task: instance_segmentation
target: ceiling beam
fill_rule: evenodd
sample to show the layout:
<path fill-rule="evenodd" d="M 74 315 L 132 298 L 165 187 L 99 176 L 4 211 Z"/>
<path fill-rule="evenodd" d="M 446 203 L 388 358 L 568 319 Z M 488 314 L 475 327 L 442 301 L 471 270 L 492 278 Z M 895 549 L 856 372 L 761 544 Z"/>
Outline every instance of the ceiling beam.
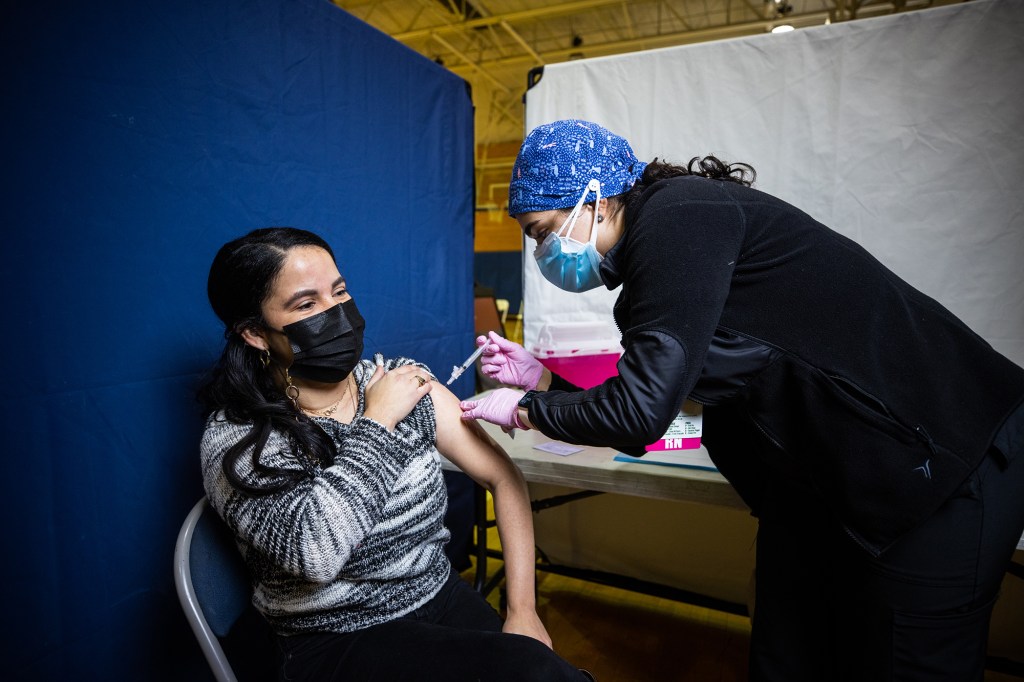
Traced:
<path fill-rule="evenodd" d="M 533 57 L 537 65 L 544 65 L 544 60 L 511 26 L 505 20 L 501 20 L 500 25 L 521 47 Z"/>
<path fill-rule="evenodd" d="M 755 34 L 766 31 L 780 20 L 770 19 L 678 32 L 596 44 L 589 44 L 584 47 L 573 47 L 540 53 L 540 57 L 546 62 L 554 62 L 566 60 L 571 54 L 585 50 L 589 56 L 600 56 L 610 53 L 630 52 L 644 46 L 668 43 L 672 45 L 678 45 L 738 36 Z M 532 59 L 530 55 L 517 55 L 473 64 L 474 68 L 486 70 L 492 68 L 510 66 Z M 825 20 L 830 18 L 830 13 L 825 11 L 787 16 L 785 23 L 812 25 L 818 23 L 824 24 Z M 460 67 L 456 67 L 451 70 L 458 72 Z"/>
<path fill-rule="evenodd" d="M 425 38 L 438 34 L 459 31 L 463 31 L 506 22 L 513 22 L 563 14 L 568 14 L 603 6 L 621 3 L 623 0 L 577 0 L 573 2 L 562 3 L 539 8 L 489 16 L 467 21 L 463 21 L 392 34 L 393 38 L 402 42 Z"/>
<path fill-rule="evenodd" d="M 490 82 L 496 88 L 507 94 L 511 94 L 511 90 L 499 81 L 488 71 L 479 65 L 440 36 L 436 34 L 430 34 L 430 38 L 437 42 L 457 56 L 469 67 L 476 71 Z"/>

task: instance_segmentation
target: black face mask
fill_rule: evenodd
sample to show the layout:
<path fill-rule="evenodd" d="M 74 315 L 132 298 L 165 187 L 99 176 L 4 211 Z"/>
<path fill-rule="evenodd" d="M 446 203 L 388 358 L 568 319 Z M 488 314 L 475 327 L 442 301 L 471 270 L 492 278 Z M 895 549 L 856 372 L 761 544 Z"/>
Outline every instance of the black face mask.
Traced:
<path fill-rule="evenodd" d="M 363 349 L 363 332 L 365 324 L 352 298 L 323 312 L 282 327 L 288 338 L 293 355 L 293 362 L 288 371 L 294 376 L 313 381 L 335 383 L 345 378 L 360 360 Z"/>

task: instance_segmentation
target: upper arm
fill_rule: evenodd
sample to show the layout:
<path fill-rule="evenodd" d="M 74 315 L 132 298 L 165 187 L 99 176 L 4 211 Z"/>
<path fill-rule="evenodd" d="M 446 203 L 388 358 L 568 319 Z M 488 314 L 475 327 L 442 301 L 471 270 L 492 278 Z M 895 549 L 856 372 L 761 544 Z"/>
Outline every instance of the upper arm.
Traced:
<path fill-rule="evenodd" d="M 688 392 L 697 381 L 705 354 L 720 320 L 732 286 L 732 279 L 743 243 L 746 219 L 735 203 L 724 196 L 720 201 L 708 196 L 698 200 L 668 202 L 651 207 L 640 217 L 635 227 L 638 232 L 627 274 L 628 304 L 628 327 L 623 327 L 625 356 L 640 364 L 662 354 L 643 341 L 645 336 L 663 334 L 676 340 L 685 361 L 682 371 L 663 387 L 674 399 L 679 391 Z M 658 367 L 655 371 L 667 372 L 671 367 Z M 645 372 L 637 375 L 646 380 Z M 663 392 L 660 398 L 670 397 Z"/>
<path fill-rule="evenodd" d="M 431 389 L 430 396 L 434 404 L 436 417 L 437 448 L 440 454 L 457 466 L 484 488 L 491 490 L 506 476 L 518 476 L 518 471 L 507 454 L 475 421 L 463 420 L 458 398 L 445 387 L 438 383 Z"/>

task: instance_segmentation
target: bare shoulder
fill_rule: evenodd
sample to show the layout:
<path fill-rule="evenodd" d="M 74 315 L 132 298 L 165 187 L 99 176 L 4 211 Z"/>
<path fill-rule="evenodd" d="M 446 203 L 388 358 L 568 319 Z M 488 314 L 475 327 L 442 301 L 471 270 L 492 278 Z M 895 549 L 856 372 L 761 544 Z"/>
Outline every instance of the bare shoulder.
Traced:
<path fill-rule="evenodd" d="M 443 428 L 449 429 L 462 425 L 460 401 L 452 392 L 439 381 L 435 381 L 429 394 L 435 409 L 438 433 L 440 434 Z"/>
<path fill-rule="evenodd" d="M 510 460 L 497 443 L 473 420 L 463 420 L 459 400 L 448 388 L 436 383 L 429 394 L 434 403 L 436 418 L 436 445 L 439 453 L 488 490 L 493 490 L 497 483 L 511 475 Z"/>

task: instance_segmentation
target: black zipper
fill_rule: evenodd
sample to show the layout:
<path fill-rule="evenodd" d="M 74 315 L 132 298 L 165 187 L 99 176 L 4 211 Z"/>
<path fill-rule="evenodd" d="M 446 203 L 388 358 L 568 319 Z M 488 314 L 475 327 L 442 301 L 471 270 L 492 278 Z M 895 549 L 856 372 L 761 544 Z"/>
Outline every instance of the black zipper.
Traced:
<path fill-rule="evenodd" d="M 826 377 L 836 384 L 840 392 L 844 394 L 856 404 L 874 414 L 880 415 L 888 419 L 904 429 L 908 428 L 906 424 L 895 416 L 889 408 L 886 403 L 870 392 L 862 388 L 859 384 L 840 375 L 822 372 Z"/>
<path fill-rule="evenodd" d="M 844 524 L 841 525 L 845 533 L 859 546 L 873 556 L 877 557 L 882 553 L 869 545 L 868 545 Z"/>
<path fill-rule="evenodd" d="M 780 442 L 773 436 L 755 419 L 747 412 L 747 416 L 750 420 L 764 437 L 778 449 L 783 452 L 787 452 Z"/>
<path fill-rule="evenodd" d="M 786 349 L 758 338 L 722 325 L 718 325 L 716 329 L 722 330 L 774 350 L 787 355 L 791 355 Z"/>
<path fill-rule="evenodd" d="M 921 424 L 914 427 L 915 432 L 921 440 L 925 442 L 932 454 L 932 455 L 937 457 L 939 454 L 936 446 L 932 438 Z"/>

